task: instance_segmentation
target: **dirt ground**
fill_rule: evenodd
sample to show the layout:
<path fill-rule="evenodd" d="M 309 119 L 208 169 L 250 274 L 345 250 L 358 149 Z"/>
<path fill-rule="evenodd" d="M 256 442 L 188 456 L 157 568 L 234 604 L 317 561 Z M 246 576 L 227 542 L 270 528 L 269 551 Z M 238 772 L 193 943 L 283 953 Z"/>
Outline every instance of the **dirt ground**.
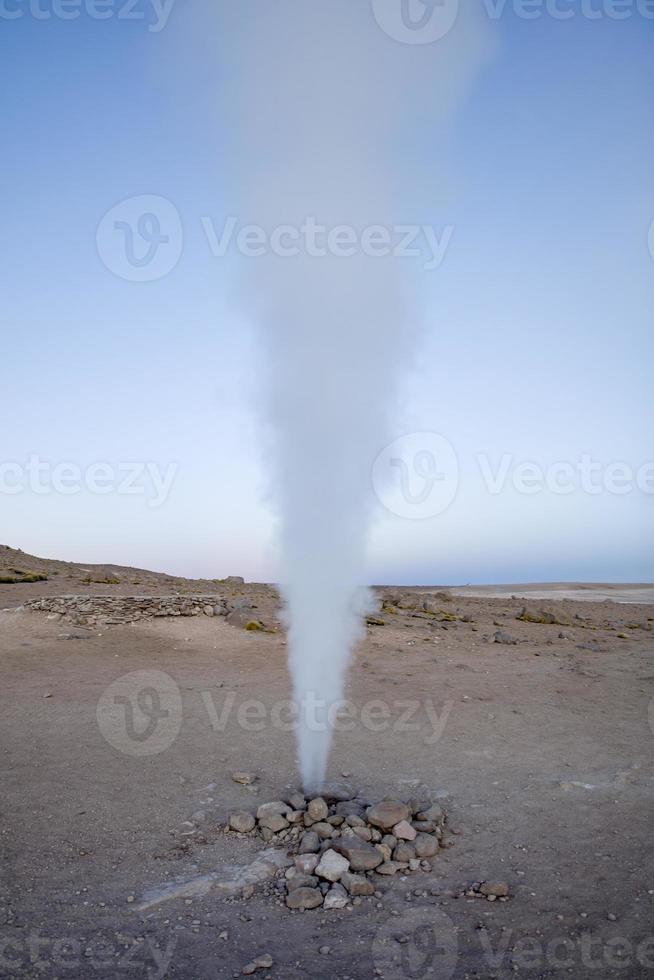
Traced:
<path fill-rule="evenodd" d="M 385 626 L 370 626 L 349 673 L 347 722 L 335 736 L 329 777 L 347 779 L 373 801 L 389 795 L 407 798 L 428 789 L 447 811 L 451 832 L 431 871 L 380 880 L 379 895 L 340 911 L 291 912 L 257 888 L 249 900 L 227 898 L 215 887 L 200 895 L 165 899 L 163 886 L 250 863 L 262 847 L 254 841 L 224 836 L 219 825 L 233 809 L 253 809 L 298 784 L 294 742 L 283 704 L 290 696 L 283 632 L 246 632 L 214 617 L 176 618 L 84 630 L 29 611 L 0 610 L 0 654 L 3 763 L 0 784 L 2 863 L 0 882 L 0 977 L 24 978 L 179 978 L 201 980 L 235 977 L 257 956 L 270 953 L 274 964 L 255 976 L 279 978 L 447 978 L 654 977 L 654 848 L 652 843 L 654 716 L 654 606 L 569 600 L 530 602 L 530 608 L 552 610 L 565 626 L 517 621 L 524 601 L 505 595 L 490 598 L 455 595 L 447 605 L 450 621 L 403 611 L 382 615 Z M 503 904 L 463 894 L 472 881 L 507 881 L 512 899 Z M 133 707 L 147 687 L 168 714 L 151 718 L 152 731 L 137 728 Z M 15 595 L 35 595 L 36 585 L 12 585 L 0 606 L 17 605 Z M 235 769 L 258 774 L 254 790 L 231 780 Z M 113 715 L 104 710 L 119 691 L 128 696 Z M 517 643 L 493 642 L 497 629 Z"/>

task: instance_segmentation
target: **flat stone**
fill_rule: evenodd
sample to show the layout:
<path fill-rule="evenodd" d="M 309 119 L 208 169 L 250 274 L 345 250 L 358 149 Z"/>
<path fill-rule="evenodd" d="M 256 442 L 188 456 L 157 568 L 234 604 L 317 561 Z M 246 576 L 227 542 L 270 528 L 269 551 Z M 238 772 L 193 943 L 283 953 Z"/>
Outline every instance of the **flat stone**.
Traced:
<path fill-rule="evenodd" d="M 354 800 L 337 803 L 335 807 L 335 812 L 340 815 L 346 817 L 353 815 L 363 818 L 365 807 L 360 803 L 355 800 Z"/>
<path fill-rule="evenodd" d="M 392 860 L 391 861 L 387 861 L 378 866 L 375 870 L 377 874 L 389 876 L 394 875 L 406 865 Z"/>
<path fill-rule="evenodd" d="M 417 815 L 417 819 L 421 821 L 429 821 L 439 825 L 443 823 L 444 819 L 444 813 L 440 805 L 434 803 L 424 810 L 420 811 Z"/>
<path fill-rule="evenodd" d="M 341 878 L 341 883 L 352 896 L 370 896 L 374 895 L 375 889 L 374 884 L 364 875 L 358 874 L 354 874 L 350 871 L 346 871 Z"/>
<path fill-rule="evenodd" d="M 314 853 L 305 853 L 303 854 L 298 854 L 294 860 L 295 868 L 300 872 L 304 874 L 312 874 L 318 864 L 320 859 L 318 855 Z"/>
<path fill-rule="evenodd" d="M 410 818 L 411 814 L 408 807 L 403 802 L 395 800 L 385 800 L 368 808 L 366 815 L 367 821 L 374 826 L 385 830 L 389 830 L 402 821 L 406 821 Z"/>
<path fill-rule="evenodd" d="M 413 841 L 417 835 L 417 832 L 407 820 L 402 820 L 393 827 L 393 835 L 400 840 Z"/>
<path fill-rule="evenodd" d="M 252 785 L 256 781 L 257 777 L 255 774 L 247 772 L 238 771 L 233 773 L 231 777 L 233 781 L 242 785 Z"/>
<path fill-rule="evenodd" d="M 317 833 L 313 831 L 306 831 L 301 838 L 299 848 L 299 853 L 302 854 L 314 853 L 318 851 L 320 847 L 320 839 Z"/>
<path fill-rule="evenodd" d="M 305 910 L 317 908 L 323 904 L 323 898 L 322 894 L 318 888 L 306 887 L 300 887 L 289 892 L 286 898 L 286 906 L 292 909 Z"/>
<path fill-rule="evenodd" d="M 383 857 L 375 847 L 353 835 L 352 837 L 342 837 L 332 843 L 332 848 L 349 860 L 351 871 L 368 871 L 373 869 L 383 862 Z"/>
<path fill-rule="evenodd" d="M 335 883 L 324 898 L 323 907 L 325 910 L 332 909 L 342 909 L 348 904 L 349 898 L 348 893 L 341 884 Z"/>
<path fill-rule="evenodd" d="M 479 890 L 484 896 L 504 897 L 508 897 L 509 893 L 509 885 L 503 882 L 483 882 L 480 886 Z"/>
<path fill-rule="evenodd" d="M 435 836 L 422 833 L 418 833 L 413 843 L 415 850 L 416 856 L 420 858 L 427 858 L 432 857 L 437 853 L 439 846 L 438 840 Z"/>
<path fill-rule="evenodd" d="M 229 825 L 231 829 L 241 833 L 249 833 L 254 829 L 256 822 L 254 817 L 251 813 L 244 811 L 239 811 L 230 815 L 229 820 Z"/>

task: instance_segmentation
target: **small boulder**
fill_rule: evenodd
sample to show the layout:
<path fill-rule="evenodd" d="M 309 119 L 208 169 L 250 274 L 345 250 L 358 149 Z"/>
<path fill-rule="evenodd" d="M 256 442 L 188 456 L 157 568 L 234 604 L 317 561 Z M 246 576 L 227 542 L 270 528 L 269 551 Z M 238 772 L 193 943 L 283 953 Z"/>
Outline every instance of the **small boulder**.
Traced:
<path fill-rule="evenodd" d="M 324 898 L 323 907 L 325 910 L 334 909 L 343 909 L 348 903 L 349 899 L 348 894 L 344 887 L 340 884 L 336 883 L 331 888 Z"/>
<path fill-rule="evenodd" d="M 321 796 L 313 799 L 308 803 L 307 812 L 312 821 L 316 822 L 325 821 L 329 814 L 329 809 L 325 800 Z"/>
<path fill-rule="evenodd" d="M 437 853 L 439 846 L 438 839 L 434 836 L 428 834 L 418 833 L 413 843 L 415 850 L 416 856 L 422 859 L 432 857 Z"/>
<path fill-rule="evenodd" d="M 411 814 L 409 809 L 403 802 L 395 800 L 385 800 L 367 809 L 366 814 L 367 821 L 374 826 L 385 830 L 389 830 L 399 823 L 410 819 Z"/>
<path fill-rule="evenodd" d="M 318 855 L 314 853 L 297 854 L 294 860 L 295 868 L 300 872 L 304 874 L 312 874 L 314 871 L 320 860 Z"/>
<path fill-rule="evenodd" d="M 413 841 L 417 835 L 417 831 L 411 825 L 407 820 L 402 820 L 393 827 L 393 835 L 400 840 Z"/>
<path fill-rule="evenodd" d="M 483 882 L 479 889 L 480 893 L 486 896 L 503 897 L 508 897 L 509 893 L 509 887 L 507 883 L 501 882 Z"/>
<path fill-rule="evenodd" d="M 286 898 L 286 904 L 289 909 L 305 910 L 317 908 L 323 904 L 323 897 L 321 892 L 318 888 L 312 887 L 299 887 L 289 892 Z"/>
<path fill-rule="evenodd" d="M 332 848 L 349 860 L 351 871 L 368 871 L 373 869 L 383 862 L 383 857 L 375 847 L 353 835 L 350 837 L 342 837 L 332 843 Z"/>
<path fill-rule="evenodd" d="M 322 856 L 315 870 L 317 875 L 329 881 L 334 882 L 338 881 L 349 868 L 349 861 L 347 858 L 330 848 Z"/>
<path fill-rule="evenodd" d="M 244 811 L 240 811 L 230 815 L 229 820 L 229 825 L 232 830 L 241 833 L 249 833 L 254 829 L 256 821 L 254 817 L 251 813 Z"/>
<path fill-rule="evenodd" d="M 355 874 L 347 870 L 342 876 L 340 880 L 342 884 L 352 897 L 364 897 L 374 895 L 375 887 L 371 881 L 362 874 Z"/>
<path fill-rule="evenodd" d="M 301 838 L 299 848 L 299 854 L 305 854 L 314 853 L 318 851 L 320 847 L 320 839 L 317 833 L 313 831 L 306 831 Z"/>

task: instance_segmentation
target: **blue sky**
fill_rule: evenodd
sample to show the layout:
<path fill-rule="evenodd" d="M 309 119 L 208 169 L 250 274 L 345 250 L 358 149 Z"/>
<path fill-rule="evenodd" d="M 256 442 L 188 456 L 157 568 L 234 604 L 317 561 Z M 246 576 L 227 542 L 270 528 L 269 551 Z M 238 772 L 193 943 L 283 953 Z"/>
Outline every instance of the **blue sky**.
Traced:
<path fill-rule="evenodd" d="M 24 3 L 6 1 L 2 9 L 23 13 L 0 24 L 4 151 L 3 349 L 0 370 L 4 409 L 0 540 L 34 553 L 82 561 L 114 561 L 191 575 L 276 577 L 274 518 L 268 497 L 264 434 L 258 420 L 260 351 L 233 286 L 234 262 L 212 255 L 200 219 L 210 217 L 219 228 L 230 205 L 219 174 L 225 127 L 212 98 L 224 67 L 211 54 L 212 36 L 201 46 L 186 22 L 194 5 L 176 0 L 164 29 L 154 32 L 152 8 L 141 2 L 142 19 L 119 19 L 117 1 L 107 19 L 37 19 Z M 370 548 L 370 581 L 477 582 L 568 580 L 653 581 L 654 473 L 652 374 L 654 268 L 647 235 L 654 216 L 653 21 L 633 8 L 625 20 L 585 18 L 578 6 L 570 20 L 522 19 L 510 5 L 491 23 L 495 49 L 452 118 L 438 180 L 425 188 L 427 218 L 439 230 L 451 225 L 452 237 L 442 266 L 415 279 L 423 319 L 428 328 L 413 370 L 404 380 L 395 433 L 437 432 L 452 445 L 459 467 L 453 497 L 446 509 L 417 521 L 379 507 Z M 152 282 L 133 282 L 116 275 L 96 238 L 102 218 L 118 201 L 153 194 L 172 201 L 181 219 L 183 248 L 171 272 Z M 122 473 L 147 463 L 175 474 L 163 503 L 143 470 L 140 493 L 88 488 L 88 468 L 99 461 Z M 66 462 L 79 468 L 80 492 L 62 493 L 52 483 L 52 468 Z M 577 468 L 586 453 L 598 464 L 599 493 L 583 489 Z M 557 462 L 572 467 L 571 492 L 554 492 L 548 469 Z M 543 473 L 542 488 L 526 494 L 517 466 L 532 462 Z M 35 456 L 44 465 L 41 492 L 35 490 L 26 467 Z M 507 476 L 501 486 L 489 489 L 488 472 L 497 473 L 503 459 Z M 422 147 L 428 157 L 437 145 L 426 125 Z M 625 464 L 618 493 L 611 465 Z"/>

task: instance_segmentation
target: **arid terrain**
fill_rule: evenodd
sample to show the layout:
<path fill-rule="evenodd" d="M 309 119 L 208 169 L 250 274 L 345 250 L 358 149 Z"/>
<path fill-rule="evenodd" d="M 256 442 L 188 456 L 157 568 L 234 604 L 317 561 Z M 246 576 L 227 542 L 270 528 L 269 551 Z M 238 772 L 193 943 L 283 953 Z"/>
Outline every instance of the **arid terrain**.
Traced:
<path fill-rule="evenodd" d="M 328 777 L 349 783 L 366 799 L 425 797 L 439 802 L 447 814 L 447 831 L 431 870 L 379 878 L 377 893 L 338 910 L 290 911 L 270 878 L 241 893 L 229 885 L 262 849 L 262 841 L 223 832 L 229 813 L 283 798 L 298 786 L 285 642 L 275 588 L 232 580 L 191 581 L 141 570 L 50 561 L 1 548 L 0 577 L 21 581 L 0 583 L 0 654 L 3 763 L 0 787 L 2 866 L 0 881 L 0 978 L 179 978 L 201 980 L 236 977 L 258 956 L 273 958 L 254 975 L 275 978 L 551 978 L 654 977 L 654 769 L 654 596 L 652 587 L 570 584 L 454 589 L 378 588 L 379 606 L 354 657 Z M 483 881 L 507 883 L 510 900 L 491 902 L 469 890 Z M 55 605 L 55 596 L 88 596 L 89 603 Z M 142 597 L 174 597 L 153 613 Z M 256 777 L 250 786 L 232 779 L 238 771 Z"/>

